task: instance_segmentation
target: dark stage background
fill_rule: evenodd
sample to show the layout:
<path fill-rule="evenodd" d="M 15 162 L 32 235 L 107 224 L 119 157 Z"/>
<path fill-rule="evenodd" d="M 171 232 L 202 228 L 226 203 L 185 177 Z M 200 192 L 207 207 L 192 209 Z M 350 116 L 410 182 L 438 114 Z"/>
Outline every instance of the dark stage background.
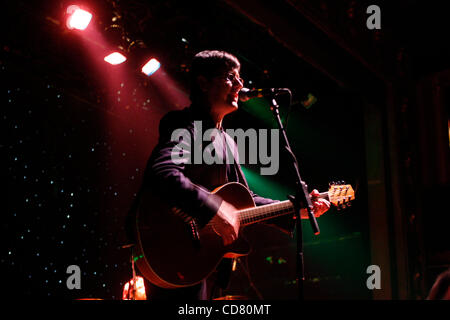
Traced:
<path fill-rule="evenodd" d="M 3 293 L 8 297 L 80 299 L 85 298 L 122 299 L 122 286 L 132 277 L 129 249 L 120 248 L 128 242 L 124 232 L 124 219 L 140 185 L 147 159 L 156 143 L 159 120 L 166 112 L 188 106 L 188 64 L 196 52 L 206 49 L 222 49 L 235 54 L 242 63 L 241 74 L 249 88 L 286 87 L 292 89 L 293 101 L 289 110 L 289 99 L 279 98 L 283 120 L 289 112 L 288 134 L 304 179 L 310 187 L 325 191 L 329 182 L 343 180 L 356 190 L 356 199 L 350 208 L 340 211 L 333 208 L 318 220 L 322 234 L 314 236 L 307 221 L 303 222 L 306 273 L 305 299 L 424 299 L 437 275 L 450 266 L 450 248 L 448 239 L 449 211 L 445 202 L 449 188 L 449 51 L 445 10 L 432 1 L 394 1 L 373 3 L 364 1 L 282 1 L 278 3 L 262 1 L 202 1 L 188 2 L 166 1 L 98 1 L 84 1 L 94 14 L 90 34 L 66 30 L 63 13 L 69 1 L 16 1 L 7 3 L 1 43 L 0 67 L 2 76 L 1 113 L 2 180 L 6 182 L 2 204 L 2 240 L 1 263 L 8 289 Z M 249 228 L 246 233 L 255 250 L 233 272 L 229 288 L 220 294 L 243 295 L 253 299 L 296 299 L 295 240 L 271 227 L 260 225 Z M 287 167 L 287 160 L 282 156 L 280 170 L 276 176 L 260 176 L 258 165 L 243 166 L 251 189 L 263 196 L 282 199 L 293 193 L 292 176 Z M 257 99 L 240 104 L 240 109 L 225 120 L 228 128 L 277 128 L 266 100 Z M 104 52 L 110 47 L 126 44 L 142 39 L 147 48 L 133 53 L 124 65 L 112 66 L 103 61 Z M 134 65 L 146 52 L 161 61 L 161 67 L 151 78 L 140 74 Z M 368 31 L 366 7 L 378 3 L 382 13 L 382 29 Z M 369 290 L 366 285 L 368 265 L 380 265 L 382 274 L 381 290 Z M 82 274 L 80 290 L 69 290 L 66 285 L 68 265 L 79 265 Z M 302 106 L 310 93 L 318 100 L 309 108 Z M 113 30 L 122 30 L 125 40 L 114 34 Z"/>

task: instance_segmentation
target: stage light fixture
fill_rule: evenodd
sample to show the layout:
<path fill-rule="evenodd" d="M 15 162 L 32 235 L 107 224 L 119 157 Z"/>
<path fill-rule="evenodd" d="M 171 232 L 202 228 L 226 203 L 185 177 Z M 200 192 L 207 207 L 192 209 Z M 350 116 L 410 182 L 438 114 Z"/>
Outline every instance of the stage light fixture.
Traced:
<path fill-rule="evenodd" d="M 66 24 L 69 29 L 85 30 L 88 26 L 92 18 L 92 14 L 91 13 L 80 8 L 80 7 L 76 5 L 72 5 L 67 8 L 66 13 L 68 16 L 67 20 L 67 24 Z"/>
<path fill-rule="evenodd" d="M 154 73 L 159 69 L 161 64 L 160 63 L 159 61 L 153 58 L 152 58 L 142 67 L 141 71 L 148 76 L 150 76 Z"/>
<path fill-rule="evenodd" d="M 113 52 L 104 58 L 104 60 L 112 65 L 117 65 L 122 63 L 126 61 L 127 59 L 124 55 L 118 52 Z"/>

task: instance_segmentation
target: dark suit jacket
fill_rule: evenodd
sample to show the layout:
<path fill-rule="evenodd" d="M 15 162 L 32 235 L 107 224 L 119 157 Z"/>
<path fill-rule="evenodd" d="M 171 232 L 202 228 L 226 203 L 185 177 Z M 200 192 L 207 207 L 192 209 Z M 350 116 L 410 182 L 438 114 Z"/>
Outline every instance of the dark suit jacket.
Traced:
<path fill-rule="evenodd" d="M 238 149 L 233 139 L 222 130 L 220 130 L 222 141 L 226 141 L 227 150 L 222 152 L 221 147 L 226 144 L 216 143 L 213 153 L 218 152 L 217 157 L 222 159 L 223 164 L 209 164 L 203 163 L 203 158 L 201 164 L 195 164 L 194 153 L 201 156 L 204 150 L 211 142 L 206 140 L 202 144 L 202 150 L 196 150 L 200 144 L 194 142 L 195 136 L 200 141 L 204 132 L 215 127 L 215 125 L 207 112 L 193 105 L 182 110 L 172 111 L 168 113 L 161 119 L 159 127 L 159 140 L 148 161 L 144 175 L 143 183 L 140 191 L 148 188 L 171 205 L 176 206 L 195 219 L 199 227 L 205 226 L 218 210 L 221 204 L 222 200 L 218 195 L 212 195 L 208 192 L 228 182 L 238 182 L 249 188 L 239 163 Z M 134 243 L 133 224 L 141 192 L 139 192 L 127 217 L 126 226 L 126 232 L 130 241 Z M 290 217 L 285 216 L 269 221 L 285 233 L 292 232 L 294 224 Z M 179 138 L 174 140 L 172 135 L 175 129 L 184 129 L 191 135 L 191 140 L 185 139 L 181 142 Z M 261 197 L 251 191 L 256 206 L 272 203 L 278 201 Z M 185 157 L 191 159 L 190 163 L 183 161 L 176 163 L 172 160 L 172 152 L 182 152 Z M 201 127 L 193 125 L 197 121 L 201 121 Z M 234 161 L 228 161 L 230 157 L 235 157 Z"/>
<path fill-rule="evenodd" d="M 228 182 L 238 182 L 248 187 L 245 177 L 238 162 L 238 150 L 234 140 L 222 130 L 217 130 L 218 135 L 214 141 L 203 141 L 201 146 L 202 135 L 209 129 L 213 129 L 214 125 L 207 112 L 192 106 L 182 110 L 172 111 L 167 114 L 161 119 L 159 129 L 159 140 L 150 157 L 145 171 L 142 188 L 151 188 L 153 192 L 170 204 L 176 206 L 195 219 L 200 228 L 208 223 L 220 207 L 222 200 L 218 195 L 212 195 L 208 192 Z M 276 201 L 261 197 L 251 192 L 256 205 L 261 205 L 271 203 Z M 204 151 L 219 159 L 219 163 L 206 164 L 202 156 Z M 176 129 L 182 129 L 191 137 L 187 137 L 173 139 L 173 134 Z M 171 159 L 174 152 L 178 158 L 181 154 L 184 160 L 175 162 Z M 203 162 L 196 165 L 195 160 Z M 230 157 L 237 158 L 231 161 Z"/>
<path fill-rule="evenodd" d="M 135 242 L 133 226 L 142 190 L 151 189 L 152 194 L 156 194 L 172 206 L 176 206 L 195 220 L 200 228 L 208 223 L 218 210 L 223 199 L 208 192 L 228 182 L 239 182 L 248 188 L 247 182 L 239 164 L 238 149 L 233 139 L 222 130 L 216 131 L 217 135 L 213 142 L 204 140 L 201 147 L 198 139 L 202 140 L 201 134 L 215 126 L 208 113 L 198 108 L 191 106 L 182 110 L 172 111 L 167 114 L 161 119 L 159 129 L 159 140 L 148 161 L 144 175 L 143 184 L 127 217 L 126 230 L 130 241 Z M 278 219 L 277 227 L 286 232 L 292 231 L 293 219 Z M 256 206 L 272 203 L 278 201 L 261 197 L 250 191 Z M 205 164 L 203 160 L 203 151 L 208 152 L 210 156 L 216 156 L 222 163 Z M 224 259 L 219 267 L 226 274 L 230 269 L 229 259 Z M 189 136 L 173 136 L 175 129 L 183 129 L 185 134 Z M 202 164 L 195 164 L 195 153 L 200 156 Z M 181 156 L 184 161 L 173 161 L 174 151 L 176 156 Z M 227 282 L 227 276 L 223 276 L 222 282 L 221 287 L 225 287 Z M 208 145 L 215 147 L 208 150 Z M 231 156 L 235 161 L 229 161 Z M 195 121 L 201 121 L 201 129 L 199 123 Z"/>

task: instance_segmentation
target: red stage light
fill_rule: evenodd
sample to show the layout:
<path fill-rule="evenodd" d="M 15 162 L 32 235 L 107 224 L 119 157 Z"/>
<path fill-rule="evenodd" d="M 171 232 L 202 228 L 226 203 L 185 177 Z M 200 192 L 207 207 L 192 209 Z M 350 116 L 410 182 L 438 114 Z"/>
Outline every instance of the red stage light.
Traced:
<path fill-rule="evenodd" d="M 67 23 L 67 27 L 70 29 L 75 29 L 82 30 L 86 29 L 90 22 L 92 18 L 92 14 L 90 12 L 83 10 L 76 5 L 72 5 L 67 8 L 66 12 L 68 16 Z"/>
<path fill-rule="evenodd" d="M 147 62 L 142 68 L 141 71 L 148 76 L 152 75 L 155 72 L 160 68 L 160 62 L 157 60 L 153 58 Z"/>
<path fill-rule="evenodd" d="M 113 65 L 117 65 L 123 63 L 125 60 L 126 62 L 126 57 L 120 53 L 118 52 L 113 52 L 104 58 L 105 61 Z"/>

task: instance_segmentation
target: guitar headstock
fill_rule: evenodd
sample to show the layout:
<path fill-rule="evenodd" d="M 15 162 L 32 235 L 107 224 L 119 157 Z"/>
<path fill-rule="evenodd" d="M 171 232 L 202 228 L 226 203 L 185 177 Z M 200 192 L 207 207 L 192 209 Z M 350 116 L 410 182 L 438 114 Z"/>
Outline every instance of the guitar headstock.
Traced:
<path fill-rule="evenodd" d="M 341 182 L 336 182 L 330 183 L 328 193 L 329 200 L 333 205 L 337 206 L 338 210 L 343 209 L 352 205 L 350 201 L 355 199 L 355 193 L 351 185 L 345 184 L 342 180 Z"/>

